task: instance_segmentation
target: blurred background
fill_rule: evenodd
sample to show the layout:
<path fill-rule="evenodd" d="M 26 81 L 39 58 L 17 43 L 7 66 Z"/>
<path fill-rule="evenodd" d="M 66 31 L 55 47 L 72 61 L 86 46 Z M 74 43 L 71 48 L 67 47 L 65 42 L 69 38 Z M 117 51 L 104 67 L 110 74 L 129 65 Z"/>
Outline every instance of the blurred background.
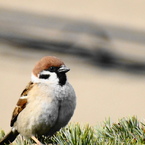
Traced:
<path fill-rule="evenodd" d="M 22 91 L 30 80 L 31 71 L 37 61 L 47 55 L 52 55 L 61 58 L 71 70 L 68 74 L 69 81 L 73 86 L 77 95 L 77 107 L 71 122 L 78 122 L 82 124 L 88 123 L 92 125 L 96 125 L 110 117 L 112 121 L 116 121 L 120 118 L 136 115 L 142 122 L 145 117 L 145 33 L 145 1 L 137 0 L 123 0 L 119 1 L 109 0 L 91 0 L 93 1 L 75 0 L 71 1 L 65 0 L 57 1 L 43 0 L 39 1 L 33 0 L 26 1 L 22 0 L 21 1 L 17 0 L 13 1 L 8 0 L 0 1 L 0 83 L 0 127 L 7 132 L 10 129 L 9 124 L 12 112 L 19 97 Z"/>

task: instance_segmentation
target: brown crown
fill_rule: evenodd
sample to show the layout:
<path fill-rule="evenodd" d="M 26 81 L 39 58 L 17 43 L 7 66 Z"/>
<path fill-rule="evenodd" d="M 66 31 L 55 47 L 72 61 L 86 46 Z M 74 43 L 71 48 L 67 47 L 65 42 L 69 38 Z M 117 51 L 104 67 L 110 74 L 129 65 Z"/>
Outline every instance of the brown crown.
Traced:
<path fill-rule="evenodd" d="M 43 70 L 47 69 L 52 66 L 56 67 L 60 67 L 60 66 L 65 64 L 59 59 L 53 56 L 47 56 L 43 57 L 40 61 L 37 62 L 32 72 L 34 72 L 32 73 L 36 76 Z"/>

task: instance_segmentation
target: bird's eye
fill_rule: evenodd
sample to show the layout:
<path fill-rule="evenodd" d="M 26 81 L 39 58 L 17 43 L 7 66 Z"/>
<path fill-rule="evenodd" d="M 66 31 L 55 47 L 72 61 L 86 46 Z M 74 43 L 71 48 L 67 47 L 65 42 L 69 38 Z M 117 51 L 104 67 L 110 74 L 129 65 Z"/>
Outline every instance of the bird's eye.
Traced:
<path fill-rule="evenodd" d="M 51 68 L 50 66 L 47 70 L 46 68 L 45 71 L 56 72 L 57 72 L 58 68 L 58 67 L 51 66 Z"/>
<path fill-rule="evenodd" d="M 49 68 L 50 73 L 51 72 L 54 72 L 55 70 L 55 66 L 54 68 L 53 66 Z"/>
<path fill-rule="evenodd" d="M 56 70 L 56 68 L 52 66 L 52 67 L 47 68 L 49 69 L 45 69 L 45 71 L 55 72 Z"/>

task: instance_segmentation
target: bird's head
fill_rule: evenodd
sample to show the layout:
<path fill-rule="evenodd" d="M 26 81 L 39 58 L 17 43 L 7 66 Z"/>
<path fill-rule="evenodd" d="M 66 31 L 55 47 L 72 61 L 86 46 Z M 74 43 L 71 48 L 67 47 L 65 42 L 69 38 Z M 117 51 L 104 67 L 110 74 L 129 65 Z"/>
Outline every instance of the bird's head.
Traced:
<path fill-rule="evenodd" d="M 63 62 L 59 59 L 53 56 L 47 56 L 43 57 L 40 61 L 38 61 L 34 68 L 32 72 L 32 77 L 31 75 L 32 81 L 32 82 L 37 83 L 47 83 L 47 84 L 49 83 L 58 84 L 62 86 L 66 83 L 67 79 L 66 74 L 70 69 L 65 66 L 64 62 Z"/>

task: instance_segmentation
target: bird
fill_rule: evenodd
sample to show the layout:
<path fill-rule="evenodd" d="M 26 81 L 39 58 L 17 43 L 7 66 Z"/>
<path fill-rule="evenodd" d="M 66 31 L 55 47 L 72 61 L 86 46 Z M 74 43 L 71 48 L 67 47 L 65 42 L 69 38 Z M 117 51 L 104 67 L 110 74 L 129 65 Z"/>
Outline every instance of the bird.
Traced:
<path fill-rule="evenodd" d="M 66 66 L 62 60 L 54 56 L 45 56 L 39 60 L 36 64 L 32 70 L 31 76 L 31 80 L 26 87 L 22 92 L 12 114 L 11 123 L 10 121 L 11 131 L 0 141 L 0 145 L 8 144 L 14 141 L 19 134 L 27 138 L 31 138 L 37 145 L 42 145 L 38 138 L 43 135 L 49 137 L 53 135 L 63 127 L 67 125 L 74 113 L 76 106 L 76 95 L 74 90 L 72 86 L 68 81 L 66 74 L 70 69 Z"/>

